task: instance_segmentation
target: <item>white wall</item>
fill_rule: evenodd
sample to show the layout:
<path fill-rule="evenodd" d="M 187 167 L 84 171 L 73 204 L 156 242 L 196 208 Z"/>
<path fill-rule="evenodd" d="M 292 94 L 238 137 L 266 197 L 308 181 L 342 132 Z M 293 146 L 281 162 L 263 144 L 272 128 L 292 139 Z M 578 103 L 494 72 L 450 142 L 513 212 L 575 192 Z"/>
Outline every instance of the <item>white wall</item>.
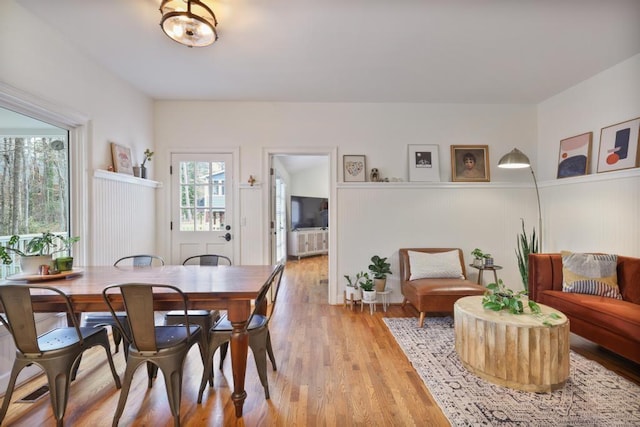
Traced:
<path fill-rule="evenodd" d="M 370 257 L 375 254 L 392 257 L 397 275 L 397 249 L 406 246 L 442 246 L 461 247 L 467 256 L 476 246 L 492 253 L 504 269 L 501 275 L 511 287 L 521 287 L 514 252 L 521 217 L 531 226 L 537 221 L 537 212 L 530 174 L 497 169 L 497 160 L 516 145 L 535 161 L 536 111 L 534 106 L 510 105 L 252 103 L 158 101 L 155 110 L 159 173 L 166 169 L 168 159 L 161 154 L 173 148 L 213 150 L 217 147 L 240 147 L 240 169 L 241 183 L 252 173 L 263 183 L 268 182 L 263 156 L 272 149 L 281 151 L 307 149 L 336 150 L 338 168 L 344 154 L 365 154 L 368 168 L 379 167 L 382 176 L 408 178 L 408 144 L 438 144 L 441 184 L 393 183 L 337 184 L 342 180 L 341 172 L 330 176 L 337 193 L 332 209 L 337 217 L 331 233 L 337 233 L 330 243 L 333 254 L 338 260 L 330 278 L 330 297 L 333 302 L 341 300 L 342 276 L 366 269 Z M 491 184 L 451 183 L 450 144 L 489 145 Z M 265 226 L 254 226 L 264 221 L 256 212 L 267 212 L 267 191 L 247 193 L 252 200 L 243 197 L 242 202 L 256 206 L 256 197 L 264 209 L 254 210 L 241 230 L 242 262 L 247 263 L 246 257 L 268 261 L 265 242 L 268 235 Z M 159 193 L 160 206 L 166 206 L 168 195 L 165 189 Z M 164 222 L 168 213 L 158 212 L 160 224 Z M 392 298 L 397 301 L 401 297 L 396 289 Z M 161 181 L 168 181 L 168 176 L 158 175 Z M 396 279 L 392 275 L 390 281 L 392 288 Z"/>
<path fill-rule="evenodd" d="M 129 227 L 123 227 L 115 221 L 98 220 L 93 209 L 97 198 L 102 198 L 103 194 L 94 194 L 94 169 L 106 169 L 111 163 L 110 141 L 131 147 L 134 161 L 140 161 L 145 148 L 154 149 L 152 100 L 98 65 L 88 57 L 60 38 L 59 34 L 12 0 L 2 0 L 0 4 L 0 50 L 3 58 L 0 62 L 0 83 L 28 94 L 32 101 L 44 107 L 77 113 L 89 119 L 83 126 L 86 159 L 78 176 L 87 183 L 77 198 L 86 203 L 88 212 L 74 212 L 84 231 L 81 242 L 86 249 L 88 264 L 104 258 L 98 236 L 104 236 L 117 242 L 129 241 L 133 237 L 126 231 Z M 155 196 L 150 204 L 143 201 L 134 200 L 132 205 L 123 205 L 121 200 L 112 200 L 112 205 L 138 212 L 143 221 L 134 225 L 139 234 L 131 250 L 138 252 L 154 252 L 156 248 L 155 239 Z M 149 164 L 149 178 L 154 176 L 154 161 Z"/>
<path fill-rule="evenodd" d="M 541 196 L 543 209 L 545 244 L 545 251 L 558 251 L 562 250 L 611 252 L 631 256 L 640 256 L 640 168 L 596 174 L 601 128 L 640 117 L 640 54 L 629 59 L 545 101 L 538 106 L 538 171 L 541 178 Z M 560 140 L 587 132 L 593 132 L 590 175 L 583 177 L 556 179 Z"/>

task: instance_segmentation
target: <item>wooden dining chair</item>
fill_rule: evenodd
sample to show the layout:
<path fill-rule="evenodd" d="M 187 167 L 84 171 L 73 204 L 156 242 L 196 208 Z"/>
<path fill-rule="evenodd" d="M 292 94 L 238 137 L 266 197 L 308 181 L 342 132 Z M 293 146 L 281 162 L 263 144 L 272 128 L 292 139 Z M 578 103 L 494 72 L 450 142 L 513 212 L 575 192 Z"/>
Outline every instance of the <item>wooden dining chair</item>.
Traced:
<path fill-rule="evenodd" d="M 220 312 L 217 310 L 189 310 L 188 313 L 190 323 L 199 325 L 203 331 L 201 338 L 203 348 L 208 349 L 208 331 L 220 317 Z M 231 259 L 223 255 L 211 254 L 202 254 L 189 257 L 184 260 L 183 265 L 217 266 L 222 262 L 224 265 L 232 265 Z M 180 324 L 183 320 L 183 315 L 181 311 L 177 310 L 173 310 L 165 314 L 165 325 L 172 325 Z M 213 369 L 209 379 L 210 385 L 213 386 Z"/>
<path fill-rule="evenodd" d="M 122 388 L 112 425 L 116 427 L 124 410 L 133 376 L 140 364 L 154 365 L 157 369 L 162 370 L 169 403 L 175 426 L 180 426 L 180 408 L 184 360 L 192 346 L 198 344 L 203 358 L 207 350 L 201 347 L 200 337 L 203 332 L 199 325 L 190 325 L 187 313 L 187 298 L 179 288 L 169 285 L 130 283 L 107 286 L 103 291 L 103 297 L 116 324 L 125 338 L 130 343 L 126 350 L 128 354 Z M 179 295 L 182 302 L 183 321 L 181 325 L 156 325 L 154 303 L 157 296 L 169 292 L 173 292 Z M 119 299 L 116 295 L 120 296 L 128 319 L 129 329 L 124 328 L 115 310 Z M 153 382 L 149 377 L 149 388 Z"/>
<path fill-rule="evenodd" d="M 118 330 L 111 314 L 106 312 L 85 313 L 83 324 L 88 327 L 93 327 L 112 326 L 112 335 L 115 347 L 115 353 L 119 352 L 119 345 L 122 340 L 122 336 Z M 134 267 L 149 267 L 155 264 L 163 266 L 165 263 L 162 257 L 155 255 L 140 254 L 136 255 L 126 256 L 119 259 L 112 265 L 116 266 L 131 265 Z M 127 328 L 127 322 L 125 312 L 118 312 L 120 322 Z M 122 344 L 125 349 L 128 344 L 126 341 Z M 127 351 L 123 352 L 125 359 L 127 356 Z"/>
<path fill-rule="evenodd" d="M 265 398 L 270 399 L 268 382 L 266 357 L 269 356 L 273 370 L 277 370 L 276 362 L 274 357 L 268 325 L 275 310 L 276 301 L 285 265 L 279 263 L 260 290 L 254 304 L 254 309 L 247 322 L 246 331 L 249 335 L 249 346 L 252 351 L 260 380 L 265 392 Z M 209 343 L 207 351 L 207 360 L 212 361 L 215 352 L 219 346 L 221 350 L 220 359 L 220 370 L 226 355 L 233 328 L 227 316 L 223 315 L 209 331 Z M 202 396 L 208 380 L 212 374 L 212 363 L 204 363 L 205 369 L 203 373 L 198 396 L 198 403 L 202 402 Z M 266 314 L 259 314 L 267 305 L 267 296 L 272 287 L 275 287 L 272 303 Z"/>
<path fill-rule="evenodd" d="M 121 387 L 120 380 L 116 372 L 110 352 L 107 330 L 103 327 L 99 328 L 79 327 L 70 299 L 61 291 L 52 287 L 24 284 L 0 286 L 0 303 L 5 316 L 0 316 L 0 321 L 12 336 L 16 347 L 15 359 L 0 414 L 0 423 L 4 419 L 14 390 L 16 379 L 24 367 L 35 364 L 42 368 L 47 377 L 52 408 L 58 426 L 62 426 L 68 399 L 70 383 L 75 377 L 82 353 L 90 348 L 98 345 L 103 347 L 117 388 Z M 73 326 L 56 328 L 38 336 L 31 298 L 32 292 L 52 294 L 58 294 L 65 305 L 67 317 Z"/>

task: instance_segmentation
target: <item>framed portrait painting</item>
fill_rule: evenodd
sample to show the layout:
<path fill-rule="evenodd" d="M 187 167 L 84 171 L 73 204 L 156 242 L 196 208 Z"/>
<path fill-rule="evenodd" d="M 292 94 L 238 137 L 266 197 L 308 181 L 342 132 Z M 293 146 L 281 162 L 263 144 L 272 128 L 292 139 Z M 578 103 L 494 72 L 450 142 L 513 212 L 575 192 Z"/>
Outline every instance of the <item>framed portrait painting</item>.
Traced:
<path fill-rule="evenodd" d="M 488 149 L 488 145 L 451 145 L 452 180 L 455 182 L 486 182 L 490 181 L 489 155 Z"/>
<path fill-rule="evenodd" d="M 640 136 L 640 117 L 635 119 L 606 127 L 601 130 L 597 170 L 598 173 L 631 168 L 639 166 L 640 161 L 639 152 Z"/>
<path fill-rule="evenodd" d="M 588 132 L 583 134 L 561 140 L 560 142 L 558 168 L 557 173 L 557 178 L 562 178 L 585 175 L 589 173 L 590 157 L 592 142 L 592 138 L 593 132 Z"/>
<path fill-rule="evenodd" d="M 343 176 L 344 182 L 365 182 L 366 166 L 365 159 L 365 155 L 343 155 Z"/>
<path fill-rule="evenodd" d="M 115 172 L 133 175 L 133 165 L 131 156 L 131 152 L 130 148 L 111 142 L 112 159 L 113 167 Z"/>
<path fill-rule="evenodd" d="M 438 145 L 408 145 L 409 181 L 416 182 L 420 181 L 425 182 L 440 182 L 439 167 Z"/>

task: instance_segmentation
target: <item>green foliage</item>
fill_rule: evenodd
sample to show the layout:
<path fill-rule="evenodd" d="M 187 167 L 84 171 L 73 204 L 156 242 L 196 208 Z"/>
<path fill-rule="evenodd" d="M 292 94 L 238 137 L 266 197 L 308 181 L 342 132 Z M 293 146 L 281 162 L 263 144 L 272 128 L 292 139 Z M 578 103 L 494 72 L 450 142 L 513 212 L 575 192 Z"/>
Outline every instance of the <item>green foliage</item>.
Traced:
<path fill-rule="evenodd" d="M 16 245 L 20 242 L 20 235 L 13 235 L 8 241 L 6 246 L 0 246 L 0 259 L 3 264 L 7 265 L 13 262 L 9 252 L 15 253 L 21 256 L 48 255 L 60 251 L 69 251 L 73 244 L 79 241 L 80 237 L 66 237 L 57 235 L 47 231 L 39 235 L 34 237 L 26 243 L 24 250 L 19 249 Z"/>
<path fill-rule="evenodd" d="M 522 233 L 518 235 L 516 254 L 518 265 L 524 288 L 526 293 L 528 293 L 528 256 L 532 253 L 538 253 L 538 243 L 534 226 L 530 239 L 527 236 L 524 225 L 524 220 L 521 219 L 522 225 Z"/>
<path fill-rule="evenodd" d="M 147 148 L 144 152 L 143 155 L 144 155 L 144 159 L 142 163 L 141 162 L 141 166 L 145 166 L 145 165 L 147 161 L 151 161 L 151 159 L 154 154 L 154 152 L 150 151 L 151 150 Z"/>
<path fill-rule="evenodd" d="M 343 275 L 347 281 L 347 286 L 356 288 L 360 287 L 360 283 L 365 280 L 365 276 L 368 280 L 368 274 L 362 271 L 356 274 L 354 279 L 347 275 Z"/>
<path fill-rule="evenodd" d="M 373 274 L 375 279 L 382 279 L 386 278 L 387 274 L 392 274 L 392 271 L 390 269 L 390 263 L 386 262 L 388 258 L 382 258 L 375 254 L 371 259 L 371 263 L 368 267 L 369 271 Z"/>
<path fill-rule="evenodd" d="M 373 279 L 369 277 L 368 273 L 364 273 L 360 282 L 360 287 L 365 291 L 372 291 L 374 287 Z"/>
<path fill-rule="evenodd" d="M 477 259 L 490 258 L 491 256 L 492 255 L 488 253 L 484 253 L 481 249 L 477 248 L 475 248 L 471 253 L 473 257 Z"/>
<path fill-rule="evenodd" d="M 515 315 L 524 314 L 530 314 L 541 320 L 544 326 L 553 326 L 552 320 L 556 320 L 562 318 L 556 313 L 551 313 L 547 315 L 542 314 L 540 306 L 534 301 L 528 299 L 527 306 L 530 312 L 526 313 L 522 297 L 526 297 L 526 291 L 520 291 L 516 292 L 506 287 L 500 278 L 497 283 L 491 283 L 487 285 L 487 290 L 484 295 L 482 300 L 483 308 L 495 311 L 506 310 Z"/>

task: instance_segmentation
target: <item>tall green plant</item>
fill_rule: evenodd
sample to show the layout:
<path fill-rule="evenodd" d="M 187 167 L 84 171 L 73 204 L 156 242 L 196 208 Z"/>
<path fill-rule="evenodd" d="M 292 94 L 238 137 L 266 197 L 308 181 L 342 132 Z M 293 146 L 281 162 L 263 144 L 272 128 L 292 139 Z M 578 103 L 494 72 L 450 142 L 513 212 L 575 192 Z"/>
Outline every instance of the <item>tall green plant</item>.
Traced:
<path fill-rule="evenodd" d="M 530 238 L 527 237 L 523 219 L 521 219 L 522 229 L 522 233 L 518 235 L 516 254 L 520 273 L 524 287 L 525 292 L 528 293 L 528 256 L 532 253 L 538 253 L 538 241 L 536 236 L 535 227 L 534 227 Z"/>

